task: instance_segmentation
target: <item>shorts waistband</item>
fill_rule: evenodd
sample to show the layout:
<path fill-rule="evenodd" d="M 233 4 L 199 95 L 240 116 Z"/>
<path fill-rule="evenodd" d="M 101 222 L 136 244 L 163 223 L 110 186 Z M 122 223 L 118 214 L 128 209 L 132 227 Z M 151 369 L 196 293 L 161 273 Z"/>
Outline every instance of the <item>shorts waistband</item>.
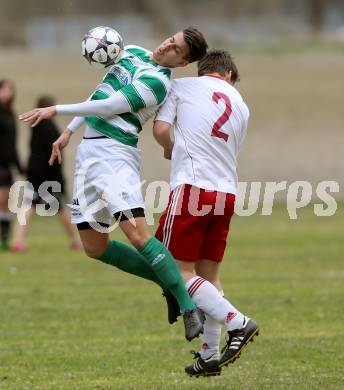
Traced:
<path fill-rule="evenodd" d="M 88 139 L 86 140 L 93 139 L 110 139 L 110 137 L 104 136 L 96 136 L 94 137 L 83 137 L 83 139 Z"/>

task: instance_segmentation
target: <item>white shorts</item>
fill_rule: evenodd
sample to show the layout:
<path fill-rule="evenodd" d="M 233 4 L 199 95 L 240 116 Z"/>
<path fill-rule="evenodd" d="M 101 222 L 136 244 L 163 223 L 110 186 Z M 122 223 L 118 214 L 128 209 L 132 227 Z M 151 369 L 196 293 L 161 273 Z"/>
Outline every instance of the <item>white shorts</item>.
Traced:
<path fill-rule="evenodd" d="M 92 223 L 96 222 L 108 225 L 110 225 L 115 213 L 136 208 L 144 208 L 144 203 L 141 188 L 140 170 L 141 160 L 141 152 L 137 149 L 120 143 L 110 138 L 103 138 L 99 139 L 83 139 L 77 149 L 73 187 L 73 201 L 71 206 L 72 224 L 78 224 L 84 222 Z"/>

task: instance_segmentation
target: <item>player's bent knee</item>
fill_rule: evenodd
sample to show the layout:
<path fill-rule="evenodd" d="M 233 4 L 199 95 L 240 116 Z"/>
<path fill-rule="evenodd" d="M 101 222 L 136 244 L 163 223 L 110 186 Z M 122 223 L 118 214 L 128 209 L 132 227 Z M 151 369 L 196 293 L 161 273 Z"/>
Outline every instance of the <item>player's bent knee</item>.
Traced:
<path fill-rule="evenodd" d="M 88 222 L 77 223 L 77 226 L 85 253 L 88 257 L 97 259 L 99 257 L 104 253 L 108 245 L 108 234 L 100 233 L 94 230 Z M 108 225 L 98 222 L 102 227 L 108 227 Z"/>
<path fill-rule="evenodd" d="M 127 230 L 126 234 L 129 240 L 133 246 L 137 249 L 144 247 L 144 246 L 151 237 L 151 235 L 149 231 L 147 232 L 141 232 L 135 229 L 135 230 L 130 231 L 128 232 Z"/>
<path fill-rule="evenodd" d="M 144 247 L 144 246 L 150 237 L 147 237 L 143 236 L 136 234 L 138 235 L 132 235 L 129 237 L 128 237 L 131 243 L 136 249 L 140 249 L 140 248 Z"/>
<path fill-rule="evenodd" d="M 96 242 L 86 240 L 82 240 L 82 242 L 84 249 L 85 254 L 89 257 L 92 258 L 96 259 L 102 255 L 105 251 L 107 247 L 107 242 Z"/>
<path fill-rule="evenodd" d="M 96 247 L 88 246 L 90 247 L 84 245 L 84 250 L 86 255 L 91 258 L 96 259 L 98 259 L 104 252 L 106 248 L 107 247 L 102 248 L 100 247 Z"/>

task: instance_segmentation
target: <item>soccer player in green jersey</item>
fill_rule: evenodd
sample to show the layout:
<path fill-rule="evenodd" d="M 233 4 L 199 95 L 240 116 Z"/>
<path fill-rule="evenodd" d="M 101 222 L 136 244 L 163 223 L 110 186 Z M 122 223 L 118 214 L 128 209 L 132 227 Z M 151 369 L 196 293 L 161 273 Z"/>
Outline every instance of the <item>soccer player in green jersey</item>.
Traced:
<path fill-rule="evenodd" d="M 186 340 L 191 340 L 203 331 L 202 315 L 189 296 L 177 266 L 171 254 L 162 243 L 152 236 L 145 221 L 144 206 L 140 183 L 140 169 L 141 157 L 140 152 L 136 147 L 139 133 L 144 123 L 152 116 L 167 97 L 170 87 L 171 68 L 182 67 L 203 57 L 206 52 L 207 44 L 202 34 L 196 28 L 186 28 L 165 40 L 152 52 L 137 46 L 126 46 L 120 60 L 111 67 L 88 101 L 76 104 L 55 106 L 33 110 L 20 116 L 20 120 L 33 121 L 32 127 L 44 119 L 50 118 L 57 114 L 77 115 L 54 144 L 49 164 L 53 164 L 56 159 L 61 163 L 61 150 L 67 146 L 73 132 L 86 122 L 84 138 L 77 150 L 73 193 L 72 222 L 77 225 L 86 254 L 92 258 L 98 259 L 135 275 L 151 279 L 160 285 L 164 291 L 172 293 L 178 302 L 184 318 Z M 120 227 L 135 248 L 118 241 L 109 241 L 109 234 L 100 227 L 109 227 L 112 217 L 116 219 Z"/>

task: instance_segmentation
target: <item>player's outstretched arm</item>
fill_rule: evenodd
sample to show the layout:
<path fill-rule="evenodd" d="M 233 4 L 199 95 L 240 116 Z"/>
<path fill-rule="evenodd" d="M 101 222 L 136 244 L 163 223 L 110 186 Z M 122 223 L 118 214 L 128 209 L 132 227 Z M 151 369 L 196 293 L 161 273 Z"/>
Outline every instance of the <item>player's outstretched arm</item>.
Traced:
<path fill-rule="evenodd" d="M 106 99 L 96 100 L 89 100 L 81 103 L 62 105 L 56 105 L 56 114 L 71 115 L 82 117 L 91 116 L 98 116 L 103 118 L 107 118 L 124 113 L 137 112 L 144 108 L 155 106 L 161 104 L 167 95 L 167 89 L 163 82 L 159 78 L 152 75 L 143 74 L 138 79 L 117 91 L 110 97 Z M 26 114 L 25 120 L 33 120 L 37 114 L 33 111 Z"/>
<path fill-rule="evenodd" d="M 107 118 L 124 113 L 137 112 L 141 109 L 158 105 L 162 103 L 166 97 L 168 90 L 163 80 L 164 76 L 158 75 L 147 74 L 142 75 L 132 83 L 127 85 L 116 92 L 110 98 L 99 100 L 88 100 L 80 103 L 72 104 L 58 105 L 50 107 L 35 109 L 20 115 L 19 119 L 26 122 L 33 121 L 31 126 L 34 127 L 44 119 L 48 119 L 57 114 L 70 115 L 81 117 L 94 116 L 99 116 L 103 118 Z"/>
<path fill-rule="evenodd" d="M 34 121 L 30 127 L 34 127 L 44 119 L 49 119 L 57 114 L 56 104 L 55 106 L 41 108 L 37 108 L 29 111 L 20 115 L 19 119 L 25 122 Z M 73 132 L 79 128 L 85 123 L 85 119 L 82 117 L 75 117 L 69 124 L 67 128 Z M 86 101 L 88 101 L 91 99 L 92 95 L 90 95 Z"/>
<path fill-rule="evenodd" d="M 94 116 L 99 116 L 105 118 L 124 113 L 137 111 L 146 106 L 151 106 L 156 104 L 156 100 L 147 102 L 143 102 L 142 97 L 136 96 L 136 91 L 130 95 L 129 100 L 125 94 L 127 88 L 123 88 L 123 93 L 121 89 L 109 98 L 101 100 L 92 100 L 74 104 L 66 104 L 43 108 L 35 109 L 20 115 L 19 119 L 25 122 L 33 121 L 31 127 L 34 127 L 44 119 L 48 119 L 57 114 L 79 116 L 79 117 Z M 138 104 L 135 105 L 131 104 L 131 100 Z"/>

